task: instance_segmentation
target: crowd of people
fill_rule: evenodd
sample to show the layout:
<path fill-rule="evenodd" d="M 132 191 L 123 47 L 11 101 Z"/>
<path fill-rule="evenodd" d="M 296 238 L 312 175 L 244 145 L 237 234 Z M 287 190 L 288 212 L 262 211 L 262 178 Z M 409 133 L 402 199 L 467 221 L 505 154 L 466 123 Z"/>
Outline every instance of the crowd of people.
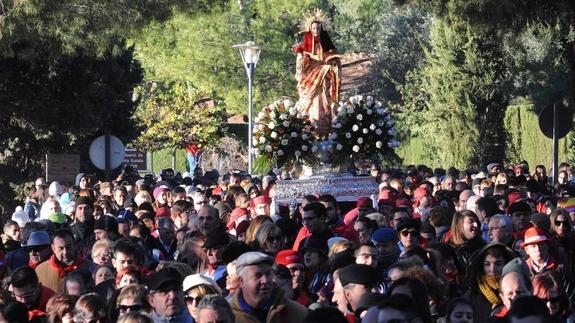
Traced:
<path fill-rule="evenodd" d="M 373 166 L 371 173 L 380 189 L 373 197 L 360 196 L 350 205 L 328 194 L 306 196 L 296 207 L 274 199 L 281 176 L 253 177 L 244 172 L 221 174 L 216 170 L 179 175 L 169 171 L 141 177 L 129 167 L 114 181 L 102 182 L 87 174 L 78 174 L 75 183 L 46 183 L 39 177 L 27 200 L 4 222 L 0 255 L 0 322 L 305 322 L 310 323 L 331 322 L 569 322 L 575 319 L 575 235 L 573 226 L 575 203 L 575 175 L 569 163 L 560 164 L 557 184 L 551 183 L 542 164 L 531 170 L 526 162 L 515 165 L 489 164 L 483 169 L 434 169 L 421 165 L 399 170 L 382 170 Z"/>

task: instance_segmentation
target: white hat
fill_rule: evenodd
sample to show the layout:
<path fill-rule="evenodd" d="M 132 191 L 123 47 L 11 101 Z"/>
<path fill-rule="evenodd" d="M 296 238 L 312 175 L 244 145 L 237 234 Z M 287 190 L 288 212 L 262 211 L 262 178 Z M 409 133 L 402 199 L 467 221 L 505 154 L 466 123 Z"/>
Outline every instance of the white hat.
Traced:
<path fill-rule="evenodd" d="M 50 196 L 59 196 L 62 194 L 62 190 L 61 186 L 58 182 L 54 181 L 49 185 L 48 191 Z"/>
<path fill-rule="evenodd" d="M 20 227 L 24 227 L 26 223 L 30 222 L 30 219 L 27 213 L 23 211 L 21 207 L 17 207 L 15 212 L 12 214 L 12 218 L 11 219 L 16 222 L 17 222 Z"/>
<path fill-rule="evenodd" d="M 183 291 L 186 292 L 192 288 L 201 285 L 207 285 L 211 287 L 220 295 L 222 295 L 222 291 L 221 289 L 215 281 L 208 277 L 204 275 L 200 274 L 193 274 L 186 277 L 183 282 Z"/>

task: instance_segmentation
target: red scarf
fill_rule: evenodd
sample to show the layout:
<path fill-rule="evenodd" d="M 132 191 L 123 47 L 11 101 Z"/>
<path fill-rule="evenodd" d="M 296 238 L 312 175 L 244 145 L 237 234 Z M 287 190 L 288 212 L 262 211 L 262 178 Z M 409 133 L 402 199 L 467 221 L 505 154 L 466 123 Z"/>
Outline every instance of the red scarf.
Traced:
<path fill-rule="evenodd" d="M 83 259 L 82 258 L 78 256 L 74 262 L 74 263 L 65 267 L 62 267 L 56 260 L 56 259 L 55 255 L 52 255 L 49 260 L 50 265 L 54 270 L 58 272 L 60 278 L 64 278 L 66 274 L 75 270 L 83 263 Z"/>
<path fill-rule="evenodd" d="M 29 259 L 28 266 L 31 268 L 35 270 L 36 268 L 40 263 L 34 263 L 30 260 Z"/>

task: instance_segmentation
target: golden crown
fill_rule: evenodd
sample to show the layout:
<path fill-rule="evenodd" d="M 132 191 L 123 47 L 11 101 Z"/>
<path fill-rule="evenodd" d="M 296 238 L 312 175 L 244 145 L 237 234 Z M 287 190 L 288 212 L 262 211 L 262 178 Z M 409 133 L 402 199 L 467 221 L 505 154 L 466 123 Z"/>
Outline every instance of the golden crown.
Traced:
<path fill-rule="evenodd" d="M 318 22 L 322 24 L 322 29 L 328 31 L 331 27 L 331 20 L 325 12 L 320 9 L 312 9 L 305 14 L 300 24 L 300 32 L 310 32 L 311 26 L 314 22 Z"/>

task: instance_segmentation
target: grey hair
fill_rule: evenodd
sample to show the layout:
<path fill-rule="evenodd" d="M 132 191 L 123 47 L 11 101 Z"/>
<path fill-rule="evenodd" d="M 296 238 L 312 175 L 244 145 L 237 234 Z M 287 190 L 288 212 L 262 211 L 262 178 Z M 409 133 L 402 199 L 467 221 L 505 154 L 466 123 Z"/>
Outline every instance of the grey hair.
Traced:
<path fill-rule="evenodd" d="M 218 317 L 226 322 L 234 322 L 234 315 L 231 308 L 230 304 L 228 302 L 223 296 L 210 294 L 203 297 L 197 306 L 196 311 L 199 317 L 201 310 L 206 308 L 216 310 L 219 314 L 225 317 Z"/>
<path fill-rule="evenodd" d="M 503 214 L 497 214 L 493 216 L 492 216 L 490 220 L 491 221 L 496 220 L 503 224 L 504 227 L 511 232 L 513 228 L 512 220 L 511 217 Z"/>

